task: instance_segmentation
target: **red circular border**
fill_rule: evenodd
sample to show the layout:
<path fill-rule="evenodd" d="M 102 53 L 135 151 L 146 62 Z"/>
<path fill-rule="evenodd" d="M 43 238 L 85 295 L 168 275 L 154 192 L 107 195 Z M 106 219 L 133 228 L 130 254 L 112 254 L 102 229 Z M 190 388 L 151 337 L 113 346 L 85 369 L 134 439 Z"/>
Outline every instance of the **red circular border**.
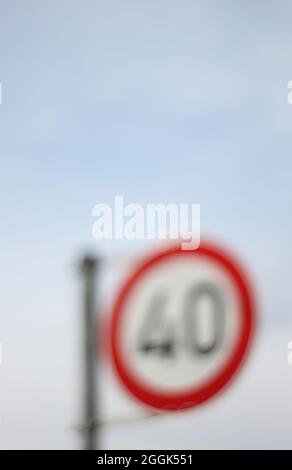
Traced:
<path fill-rule="evenodd" d="M 204 243 L 196 250 L 182 250 L 180 246 L 174 246 L 147 259 L 130 277 L 119 293 L 113 309 L 110 330 L 110 346 L 113 362 L 117 373 L 123 384 L 132 395 L 140 401 L 154 408 L 162 410 L 176 410 L 189 408 L 206 401 L 219 392 L 234 377 L 247 353 L 254 331 L 255 323 L 254 302 L 252 292 L 246 277 L 236 261 L 228 254 L 220 248 Z M 124 304 L 134 285 L 139 282 L 145 273 L 158 263 L 174 256 L 201 256 L 207 257 L 227 271 L 233 280 L 238 291 L 241 305 L 240 313 L 242 317 L 242 327 L 237 344 L 232 354 L 221 370 L 201 386 L 185 392 L 173 393 L 159 392 L 144 384 L 132 374 L 119 349 L 119 324 L 122 317 Z"/>

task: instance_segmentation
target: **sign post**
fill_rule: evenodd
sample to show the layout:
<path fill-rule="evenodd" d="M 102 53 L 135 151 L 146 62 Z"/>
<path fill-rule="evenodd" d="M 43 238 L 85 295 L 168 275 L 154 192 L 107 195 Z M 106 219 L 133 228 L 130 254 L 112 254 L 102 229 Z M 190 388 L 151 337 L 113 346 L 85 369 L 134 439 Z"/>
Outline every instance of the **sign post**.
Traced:
<path fill-rule="evenodd" d="M 96 343 L 97 334 L 96 333 L 96 320 L 95 285 L 95 276 L 98 263 L 96 259 L 92 257 L 84 257 L 81 263 L 81 270 L 83 277 L 83 315 L 84 329 L 83 333 L 84 337 L 83 341 L 84 343 L 84 412 L 85 450 L 94 450 L 98 445 L 98 426 L 96 422 L 97 414 L 97 402 L 98 398 L 96 395 L 97 391 L 96 382 Z"/>

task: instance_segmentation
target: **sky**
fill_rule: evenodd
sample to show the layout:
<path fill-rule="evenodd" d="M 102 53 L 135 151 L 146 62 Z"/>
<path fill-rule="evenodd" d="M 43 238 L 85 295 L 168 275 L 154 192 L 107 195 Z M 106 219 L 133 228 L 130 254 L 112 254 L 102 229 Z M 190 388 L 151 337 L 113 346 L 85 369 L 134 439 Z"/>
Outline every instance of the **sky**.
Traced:
<path fill-rule="evenodd" d="M 116 195 L 123 195 L 127 203 L 197 203 L 201 205 L 201 235 L 219 241 L 237 253 L 250 274 L 257 295 L 260 325 L 254 356 L 250 358 L 242 383 L 212 405 L 178 420 L 178 434 L 168 433 L 160 440 L 159 426 L 168 428 L 168 417 L 160 424 L 136 425 L 134 445 L 182 446 L 184 441 L 195 446 L 289 446 L 289 388 L 292 373 L 287 364 L 287 343 L 292 338 L 290 277 L 292 273 L 290 234 L 292 227 L 290 216 L 292 160 L 292 107 L 287 103 L 288 83 L 292 78 L 291 52 L 292 40 L 292 4 L 287 0 L 263 2 L 143 0 L 137 1 L 90 0 L 0 1 L 0 79 L 3 94 L 0 112 L 1 263 L 0 332 L 3 360 L 0 370 L 0 448 L 77 448 L 81 440 L 74 427 L 80 418 L 80 278 L 77 267 L 79 258 L 87 251 L 113 258 L 120 249 L 130 253 L 135 247 L 126 243 L 98 242 L 92 238 L 92 208 L 98 203 L 111 203 Z M 106 446 L 127 446 L 133 441 L 133 426 L 126 431 L 116 428 L 104 431 Z M 226 431 L 217 441 L 215 421 L 227 415 Z M 253 395 L 260 404 L 263 420 L 255 421 Z M 112 402 L 119 404 L 121 392 L 114 381 Z M 194 442 L 192 433 L 193 424 L 206 430 Z M 231 420 L 235 414 L 238 426 Z"/>

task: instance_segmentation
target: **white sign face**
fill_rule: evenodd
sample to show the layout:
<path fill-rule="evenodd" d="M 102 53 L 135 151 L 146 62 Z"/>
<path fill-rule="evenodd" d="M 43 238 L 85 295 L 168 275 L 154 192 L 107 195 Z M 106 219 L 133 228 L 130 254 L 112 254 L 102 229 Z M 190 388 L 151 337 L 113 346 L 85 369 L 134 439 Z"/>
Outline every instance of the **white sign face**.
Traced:
<path fill-rule="evenodd" d="M 188 252 L 175 248 L 162 253 L 149 260 L 134 274 L 120 294 L 114 312 L 112 334 L 112 342 L 113 356 L 117 371 L 124 384 L 132 394 L 147 404 L 158 408 L 173 409 L 189 407 L 206 400 L 216 393 L 229 381 L 240 364 L 249 344 L 253 323 L 250 296 L 244 279 L 237 266 L 228 259 L 212 249 L 201 246 L 199 250 Z"/>

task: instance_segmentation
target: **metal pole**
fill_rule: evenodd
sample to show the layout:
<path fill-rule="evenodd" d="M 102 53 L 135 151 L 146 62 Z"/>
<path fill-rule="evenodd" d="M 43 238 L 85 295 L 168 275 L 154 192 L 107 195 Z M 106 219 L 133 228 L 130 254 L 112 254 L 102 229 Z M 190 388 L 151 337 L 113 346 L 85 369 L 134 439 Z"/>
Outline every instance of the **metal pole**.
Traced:
<path fill-rule="evenodd" d="M 85 441 L 84 446 L 86 450 L 93 450 L 98 447 L 98 428 L 96 425 L 96 419 L 98 418 L 96 380 L 96 373 L 97 367 L 96 360 L 97 350 L 96 345 L 97 333 L 96 310 L 95 297 L 94 293 L 96 288 L 95 283 L 95 276 L 98 263 L 95 258 L 87 256 L 82 261 L 81 266 L 81 270 L 83 277 L 83 301 L 84 341 L 84 403 L 84 414 L 85 436 Z"/>

